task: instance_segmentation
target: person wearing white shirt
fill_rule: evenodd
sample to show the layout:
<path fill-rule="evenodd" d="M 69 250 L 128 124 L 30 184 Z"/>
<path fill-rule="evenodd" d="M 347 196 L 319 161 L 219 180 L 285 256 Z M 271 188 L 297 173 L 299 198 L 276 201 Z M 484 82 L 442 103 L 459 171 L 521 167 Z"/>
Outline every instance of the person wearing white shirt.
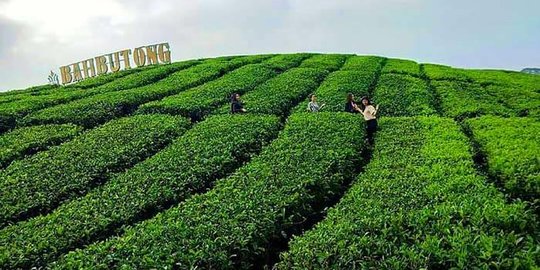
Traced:
<path fill-rule="evenodd" d="M 366 122 L 366 136 L 368 142 L 373 145 L 374 141 L 374 135 L 377 129 L 378 124 L 377 123 L 376 115 L 379 108 L 379 105 L 375 106 L 372 104 L 368 97 L 363 97 L 361 100 L 360 111 L 363 115 Z"/>
<path fill-rule="evenodd" d="M 325 104 L 319 105 L 317 102 L 317 97 L 315 94 L 311 94 L 310 97 L 310 101 L 308 104 L 307 110 L 310 112 L 317 112 L 325 106 Z"/>

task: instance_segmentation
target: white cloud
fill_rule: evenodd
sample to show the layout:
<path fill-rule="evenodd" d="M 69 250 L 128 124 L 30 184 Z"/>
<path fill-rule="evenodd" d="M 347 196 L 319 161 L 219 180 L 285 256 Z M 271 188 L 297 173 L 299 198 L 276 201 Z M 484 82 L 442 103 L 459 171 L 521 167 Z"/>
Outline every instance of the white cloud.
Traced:
<path fill-rule="evenodd" d="M 166 41 L 171 44 L 173 60 L 235 54 L 272 53 L 303 51 L 374 54 L 468 67 L 519 69 L 526 66 L 537 66 L 540 61 L 540 35 L 535 34 L 540 28 L 540 17 L 536 15 L 540 7 L 540 1 L 528 0 L 519 1 L 487 0 L 470 1 L 416 0 L 362 0 L 358 1 L 336 0 L 329 1 L 315 0 L 179 0 L 85 0 L 0 0 L 0 91 L 45 83 L 47 75 L 51 69 L 55 70 L 60 66 L 117 50 Z"/>
<path fill-rule="evenodd" d="M 95 33 L 88 30 L 93 28 L 92 25 L 105 21 L 112 26 L 131 23 L 135 18 L 132 13 L 117 2 L 105 0 L 80 1 L 60 0 L 34 1 L 36 0 L 18 0 L 16 1 L 10 1 L 0 4 L 0 15 L 12 20 L 31 27 L 33 31 L 30 41 L 37 43 L 42 43 L 48 40 L 55 40 L 62 43 L 66 43 L 74 39 L 92 38 Z"/>

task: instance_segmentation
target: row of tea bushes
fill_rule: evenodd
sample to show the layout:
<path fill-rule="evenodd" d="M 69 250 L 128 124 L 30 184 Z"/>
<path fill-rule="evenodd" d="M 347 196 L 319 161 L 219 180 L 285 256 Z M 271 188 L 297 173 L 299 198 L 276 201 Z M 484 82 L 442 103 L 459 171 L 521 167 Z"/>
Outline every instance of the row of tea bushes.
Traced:
<path fill-rule="evenodd" d="M 476 172 L 467 138 L 452 119 L 432 117 L 410 118 L 381 118 L 380 130 L 377 134 L 373 157 L 354 185 L 334 208 L 329 210 L 327 217 L 304 235 L 295 238 L 289 244 L 289 250 L 281 254 L 277 269 L 489 269 L 531 269 L 538 265 L 538 239 L 532 236 L 538 232 L 538 224 L 533 214 L 527 211 L 524 203 L 507 203 L 504 196 Z"/>
<path fill-rule="evenodd" d="M 419 78 L 401 74 L 382 74 L 378 80 L 373 99 L 380 107 L 379 114 L 385 117 L 390 116 L 406 116 L 429 115 L 437 114 L 434 108 L 434 100 L 428 88 L 427 84 L 424 80 Z"/>
<path fill-rule="evenodd" d="M 51 123 L 73 123 L 82 126 L 86 128 L 90 128 L 110 120 L 133 112 L 139 105 L 171 95 L 176 94 L 190 88 L 213 80 L 227 72 L 242 65 L 229 62 L 220 62 L 216 61 L 202 64 L 183 70 L 179 71 L 156 83 L 147 86 L 121 91 L 100 94 L 68 103 L 52 107 L 30 114 L 22 119 L 22 125 L 31 125 Z"/>
<path fill-rule="evenodd" d="M 352 56 L 347 59 L 342 68 L 337 71 L 330 74 L 319 88 L 314 93 L 318 98 L 319 105 L 326 104 L 320 111 L 326 111 L 339 112 L 344 110 L 346 99 L 348 93 L 353 93 L 356 99 L 370 94 L 371 88 L 375 85 L 379 71 L 382 67 L 385 58 L 364 56 Z M 306 111 L 309 100 L 306 100 L 294 109 L 296 111 Z"/>
<path fill-rule="evenodd" d="M 347 55 L 337 54 L 323 54 L 319 55 L 315 55 L 303 61 L 299 67 L 306 68 L 313 68 L 322 69 L 326 70 L 330 72 L 335 71 L 341 68 L 345 62 L 348 57 Z"/>
<path fill-rule="evenodd" d="M 386 58 L 375 56 L 349 56 L 346 61 L 340 70 L 345 71 L 355 71 L 367 73 L 375 73 L 380 71 L 384 64 L 385 66 Z"/>
<path fill-rule="evenodd" d="M 183 135 L 172 142 L 170 146 L 125 172 L 112 177 L 108 182 L 85 196 L 61 206 L 49 215 L 40 216 L 8 227 L 0 232 L 0 268 L 8 269 L 38 267 L 50 262 L 70 250 L 90 243 L 95 240 L 121 230 L 121 226 L 134 223 L 179 202 L 188 198 L 194 193 L 204 191 L 214 180 L 225 176 L 247 161 L 272 139 L 276 137 L 281 126 L 278 117 L 245 115 L 226 115 L 212 117 L 197 124 Z"/>
<path fill-rule="evenodd" d="M 220 78 L 207 83 L 195 88 L 180 93 L 176 95 L 169 96 L 161 100 L 147 103 L 143 105 L 138 109 L 138 113 L 164 113 L 189 117 L 194 120 L 199 120 L 216 107 L 221 105 L 227 102 L 233 93 L 243 94 L 276 75 L 275 71 L 261 64 L 253 64 L 244 66 L 227 74 Z"/>
<path fill-rule="evenodd" d="M 78 89 L 59 87 L 53 88 L 49 91 L 41 90 L 37 96 L 27 96 L 2 105 L 0 108 L 0 132 L 8 130 L 16 126 L 18 121 L 28 114 L 33 113 L 45 108 L 51 108 L 56 105 L 86 98 L 97 94 L 129 89 L 142 86 L 153 83 L 167 76 L 173 72 L 181 70 L 191 66 L 197 63 L 196 61 L 186 61 L 149 69 L 142 71 L 129 74 L 113 81 L 95 88 L 87 89 Z"/>
<path fill-rule="evenodd" d="M 285 116 L 289 111 L 309 94 L 315 90 L 328 73 L 326 70 L 309 68 L 294 68 L 285 72 L 257 87 L 253 90 L 242 96 L 242 100 L 248 113 L 259 114 L 271 114 L 281 116 Z M 230 105 L 224 105 L 214 113 L 222 114 L 230 112 Z"/>
<path fill-rule="evenodd" d="M 11 222 L 21 220 L 42 213 L 46 213 L 55 208 L 62 202 L 85 194 L 95 186 L 107 181 L 112 173 L 120 172 L 154 154 L 186 130 L 189 125 L 188 119 L 161 115 L 145 115 L 119 119 L 87 132 L 71 141 L 37 154 L 25 159 L 13 162 L 10 166 L 0 172 L 0 191 L 2 195 L 0 199 L 0 228 Z"/>
<path fill-rule="evenodd" d="M 368 94 L 373 81 L 375 80 L 375 73 L 367 73 L 359 71 L 343 71 L 339 70 L 330 74 L 323 83 L 314 93 L 317 96 L 319 105 L 325 104 L 321 111 L 339 112 L 344 110 L 346 99 L 348 93 L 353 93 L 357 99 Z M 299 111 L 306 111 L 309 100 L 305 100 L 294 110 Z"/>
<path fill-rule="evenodd" d="M 509 86 L 514 86 L 526 91 L 538 93 L 538 86 L 540 83 L 540 77 L 520 72 L 503 70 L 480 70 L 453 68 L 448 66 L 429 64 L 423 64 L 426 76 L 433 80 L 441 80 L 460 81 L 480 84 L 484 86 L 490 85 Z"/>
<path fill-rule="evenodd" d="M 526 199 L 535 200 L 540 199 L 540 162 L 539 158 L 540 150 L 540 123 L 537 119 L 523 117 L 519 118 L 515 117 L 509 118 L 505 118 L 493 116 L 484 116 L 484 117 L 466 120 L 465 125 L 472 136 L 473 141 L 478 144 L 480 150 L 487 159 L 487 167 L 491 175 L 500 180 L 505 189 L 515 196 Z"/>
<path fill-rule="evenodd" d="M 388 59 L 384 67 L 381 72 L 384 74 L 388 73 L 395 74 L 402 74 L 411 76 L 416 77 L 421 77 L 420 69 L 420 65 L 414 61 L 401 59 Z"/>
<path fill-rule="evenodd" d="M 19 128 L 7 133 L 0 135 L 0 168 L 3 168 L 9 165 L 12 161 L 48 148 L 66 141 L 70 140 L 81 132 L 83 128 L 70 124 L 65 124 L 61 125 L 48 125 L 28 127 Z"/>
<path fill-rule="evenodd" d="M 151 69 L 157 66 L 153 65 L 155 66 L 150 66 L 130 69 L 122 70 L 118 72 L 104 74 L 89 78 L 83 80 L 63 87 L 67 88 L 71 88 L 84 89 L 100 86 L 104 84 L 109 83 L 125 76 L 145 70 Z"/>
<path fill-rule="evenodd" d="M 498 98 L 492 95 L 482 86 L 478 84 L 459 81 L 430 81 L 436 93 L 440 98 L 440 103 L 443 116 L 457 119 L 461 119 L 479 116 L 479 115 L 492 114 L 505 116 L 509 116 L 513 114 L 513 111 L 500 102 Z"/>
<path fill-rule="evenodd" d="M 138 111 L 142 113 L 161 113 L 178 114 L 190 117 L 195 120 L 200 119 L 210 113 L 217 113 L 221 114 L 230 112 L 229 98 L 234 93 L 242 94 L 247 93 L 242 99 L 249 113 L 275 114 L 284 116 L 288 110 L 315 89 L 328 72 L 324 70 L 308 68 L 292 68 L 271 79 L 276 74 L 267 69 L 268 61 L 272 61 L 274 66 L 281 61 L 286 64 L 291 62 L 291 57 L 294 56 L 296 66 L 304 59 L 305 55 L 297 54 L 290 57 L 274 57 L 258 65 L 246 66 L 219 79 L 201 86 L 161 100 L 143 105 Z M 263 83 L 265 79 L 270 79 Z"/>
<path fill-rule="evenodd" d="M 271 58 L 263 62 L 264 65 L 269 67 L 279 72 L 283 72 L 289 69 L 296 67 L 303 61 L 308 58 L 313 56 L 313 54 L 305 53 L 298 53 L 296 54 L 281 54 Z"/>
<path fill-rule="evenodd" d="M 124 234 L 70 253 L 51 265 L 52 269 L 109 268 L 131 268 L 135 269 L 152 268 L 182 268 L 227 269 L 248 268 L 268 252 L 266 248 L 270 241 L 283 237 L 282 233 L 302 221 L 342 188 L 343 183 L 354 175 L 363 139 L 363 129 L 359 118 L 347 113 L 324 113 L 312 114 L 298 113 L 291 116 L 282 132 L 263 152 L 228 178 L 217 181 L 215 187 L 205 194 L 196 195 L 177 206 L 169 209 L 146 221 L 126 230 Z"/>

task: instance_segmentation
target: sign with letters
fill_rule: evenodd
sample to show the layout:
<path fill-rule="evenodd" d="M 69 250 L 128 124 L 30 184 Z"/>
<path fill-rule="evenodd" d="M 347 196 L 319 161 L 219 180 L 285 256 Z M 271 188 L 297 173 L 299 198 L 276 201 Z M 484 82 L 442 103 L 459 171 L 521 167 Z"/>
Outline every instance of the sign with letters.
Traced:
<path fill-rule="evenodd" d="M 170 48 L 168 43 L 161 43 L 147 46 L 138 47 L 132 50 L 131 49 L 127 49 L 91 58 L 75 63 L 60 67 L 61 80 L 63 85 L 79 81 L 104 74 L 117 72 L 121 70 L 125 70 L 134 67 L 140 67 L 148 65 L 161 64 L 167 64 L 171 62 Z"/>

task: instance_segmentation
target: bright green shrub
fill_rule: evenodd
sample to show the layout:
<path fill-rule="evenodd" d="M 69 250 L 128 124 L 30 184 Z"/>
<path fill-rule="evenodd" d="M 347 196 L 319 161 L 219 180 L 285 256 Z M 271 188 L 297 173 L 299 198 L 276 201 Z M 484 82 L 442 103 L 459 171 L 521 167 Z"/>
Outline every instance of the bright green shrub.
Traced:
<path fill-rule="evenodd" d="M 419 77 L 421 76 L 420 71 L 420 65 L 415 62 L 410 60 L 398 59 L 388 59 L 384 67 L 383 67 L 381 72 L 384 74 L 387 73 L 400 74 L 411 75 L 409 76 Z"/>
<path fill-rule="evenodd" d="M 328 73 L 326 70 L 309 68 L 293 68 L 281 74 L 250 91 L 241 98 L 248 113 L 261 114 L 272 114 L 280 116 L 285 116 L 289 111 L 293 107 L 306 97 L 309 93 L 313 92 Z M 230 104 L 225 104 L 215 113 L 225 114 L 230 112 Z"/>
<path fill-rule="evenodd" d="M 63 95 L 47 95 L 43 96 L 31 96 L 27 97 L 4 104 L 0 108 L 0 133 L 6 131 L 15 127 L 17 120 L 23 117 L 27 114 L 32 112 L 43 108 L 48 106 L 69 101 L 71 97 L 67 97 Z"/>
<path fill-rule="evenodd" d="M 26 94 L 39 93 L 39 92 L 53 89 L 59 88 L 59 86 L 48 84 L 44 84 L 46 85 L 42 85 L 30 87 L 25 89 L 13 90 L 4 92 L 0 92 L 0 97 L 18 95 L 22 94 Z"/>
<path fill-rule="evenodd" d="M 488 114 L 507 116 L 513 115 L 512 110 L 504 106 L 500 101 L 500 99 L 492 95 L 483 87 L 481 85 L 457 81 L 431 81 L 435 91 L 440 98 L 442 112 L 444 116 L 460 119 L 481 115 Z"/>
<path fill-rule="evenodd" d="M 378 114 L 382 116 L 405 116 L 428 115 L 432 115 L 436 114 L 433 104 L 434 102 L 426 82 L 422 79 L 408 75 L 394 74 L 382 74 L 379 78 L 374 94 L 373 101 L 381 106 L 380 107 Z"/>
<path fill-rule="evenodd" d="M 23 119 L 22 124 L 27 125 L 49 123 L 74 123 L 89 128 L 100 124 L 112 119 L 131 113 L 141 104 L 175 94 L 192 87 L 208 82 L 239 66 L 228 62 L 216 62 L 202 64 L 174 73 L 165 79 L 151 85 L 124 91 L 106 93 L 97 95 L 91 97 L 52 107 L 30 114 Z"/>
<path fill-rule="evenodd" d="M 112 173 L 119 172 L 141 161 L 155 153 L 169 143 L 173 139 L 185 131 L 189 122 L 183 118 L 160 115 L 149 115 L 124 118 L 106 124 L 101 127 L 89 131 L 73 140 L 22 160 L 13 162 L 10 166 L 0 172 L 0 190 L 2 195 L 0 199 L 0 227 L 11 221 L 17 221 L 41 213 L 46 213 L 64 201 L 77 197 L 91 190 L 93 186 L 106 181 Z"/>
<path fill-rule="evenodd" d="M 166 113 L 175 115 L 179 114 L 190 118 L 196 120 L 200 119 L 216 107 L 221 105 L 227 102 L 233 93 L 243 94 L 276 75 L 274 71 L 262 64 L 253 64 L 244 66 L 227 74 L 220 78 L 207 83 L 200 86 L 160 100 L 144 104 L 138 110 L 139 113 Z"/>
<path fill-rule="evenodd" d="M 4 168 L 12 161 L 48 148 L 66 141 L 69 140 L 79 134 L 82 130 L 81 128 L 71 124 L 67 124 L 63 125 L 50 125 L 27 127 L 16 129 L 6 134 L 0 135 L 0 168 Z"/>
<path fill-rule="evenodd" d="M 293 239 L 289 244 L 289 250 L 281 254 L 278 269 L 487 269 L 491 268 L 510 269 L 531 269 L 538 265 L 538 241 L 531 236 L 538 228 L 533 214 L 526 211 L 523 203 L 506 203 L 504 196 L 494 187 L 476 173 L 467 139 L 456 123 L 449 119 L 432 117 L 428 118 L 387 118 L 381 119 L 373 157 L 363 173 L 358 176 L 357 181 L 336 206 L 329 210 L 327 217 L 311 230 Z"/>
<path fill-rule="evenodd" d="M 480 150 L 485 154 L 487 161 L 487 166 L 490 174 L 501 180 L 504 188 L 517 197 L 528 199 L 540 199 L 540 161 L 539 157 L 540 149 L 540 121 L 530 118 L 506 118 L 491 116 L 485 116 L 480 118 L 469 119 L 465 122 L 472 135 L 474 141 L 480 146 Z"/>
<path fill-rule="evenodd" d="M 245 65 L 259 63 L 275 56 L 276 55 L 268 54 L 263 54 L 259 55 L 250 55 L 238 57 L 234 57 L 234 58 L 228 60 L 229 63 L 235 67 L 239 67 Z M 212 59 L 208 62 L 216 61 L 221 62 L 225 62 L 222 60 L 216 59 Z"/>
<path fill-rule="evenodd" d="M 269 116 L 226 115 L 213 117 L 201 122 L 172 143 L 169 147 L 125 172 L 114 177 L 104 185 L 92 191 L 84 197 L 61 206 L 49 215 L 38 217 L 6 228 L 0 232 L 0 268 L 28 268 L 41 265 L 54 259 L 61 254 L 69 250 L 91 242 L 98 237 L 109 234 L 117 228 L 125 224 L 130 224 L 183 200 L 210 185 L 214 180 L 225 176 L 260 151 L 261 147 L 276 137 L 281 125 L 278 118 Z"/>
<path fill-rule="evenodd" d="M 21 99 L 30 97 L 30 95 L 28 94 L 20 94 L 18 95 L 12 95 L 0 96 L 0 104 L 3 104 L 11 102 L 16 101 Z M 5 105 L 1 105 L 3 106 Z"/>
<path fill-rule="evenodd" d="M 271 58 L 263 62 L 263 64 L 279 72 L 282 72 L 294 67 L 298 66 L 301 62 L 307 58 L 311 57 L 314 54 L 302 53 L 299 53 L 295 54 L 281 54 Z"/>
<path fill-rule="evenodd" d="M 510 84 L 506 85 L 489 85 L 484 87 L 485 91 L 491 95 L 496 97 L 501 104 L 513 111 L 513 115 L 520 116 L 529 116 L 533 117 L 540 118 L 540 93 L 525 90 L 524 88 L 519 86 L 515 84 Z"/>
<path fill-rule="evenodd" d="M 215 187 L 205 194 L 193 196 L 185 202 L 131 228 L 119 237 L 91 245 L 84 249 L 70 253 L 51 267 L 58 269 L 91 268 L 179 268 L 229 269 L 248 268 L 259 258 L 268 252 L 267 247 L 270 240 L 283 237 L 284 232 L 297 224 L 341 189 L 346 179 L 353 177 L 363 139 L 363 130 L 360 118 L 344 113 L 326 113 L 310 114 L 300 113 L 290 117 L 284 131 L 258 156 L 231 176 L 217 182 Z"/>
<path fill-rule="evenodd" d="M 425 75 L 432 80 L 443 80 L 456 81 L 467 82 L 471 83 L 475 81 L 468 75 L 467 71 L 463 69 L 453 68 L 448 66 L 432 64 L 422 64 L 424 71 Z"/>
<path fill-rule="evenodd" d="M 376 56 L 349 56 L 341 69 L 343 71 L 354 71 L 370 73 L 375 73 L 380 70 L 385 58 Z"/>
<path fill-rule="evenodd" d="M 474 92 L 484 92 L 488 94 L 480 94 L 479 98 L 484 105 L 478 109 L 482 112 L 471 115 L 485 114 L 485 111 L 496 110 L 495 107 L 502 105 L 513 111 L 510 115 L 525 116 L 531 115 L 537 117 L 540 115 L 540 77 L 534 75 L 511 71 L 497 70 L 473 70 L 457 69 L 444 66 L 424 64 L 425 74 L 433 80 L 452 80 L 454 84 L 467 85 L 463 82 L 468 82 L 475 85 L 474 89 L 484 88 L 483 91 L 474 90 Z M 497 112 L 489 112 L 490 114 L 505 115 L 509 114 L 506 112 L 501 112 L 499 108 Z M 478 93 L 472 93 L 478 97 Z M 471 103 L 477 103 L 476 100 Z M 485 108 L 491 106 L 492 108 Z"/>
<path fill-rule="evenodd" d="M 540 87 L 540 77 L 532 74 L 528 74 L 520 72 L 503 70 L 466 70 L 467 75 L 477 82 L 486 85 L 496 85 L 509 86 L 513 85 L 515 89 L 516 88 L 530 92 L 534 92 L 539 93 Z"/>
<path fill-rule="evenodd" d="M 299 67 L 306 68 L 311 68 L 324 69 L 330 71 L 334 71 L 339 69 L 342 67 L 348 56 L 340 54 L 322 54 L 320 55 L 315 55 L 303 61 Z"/>

